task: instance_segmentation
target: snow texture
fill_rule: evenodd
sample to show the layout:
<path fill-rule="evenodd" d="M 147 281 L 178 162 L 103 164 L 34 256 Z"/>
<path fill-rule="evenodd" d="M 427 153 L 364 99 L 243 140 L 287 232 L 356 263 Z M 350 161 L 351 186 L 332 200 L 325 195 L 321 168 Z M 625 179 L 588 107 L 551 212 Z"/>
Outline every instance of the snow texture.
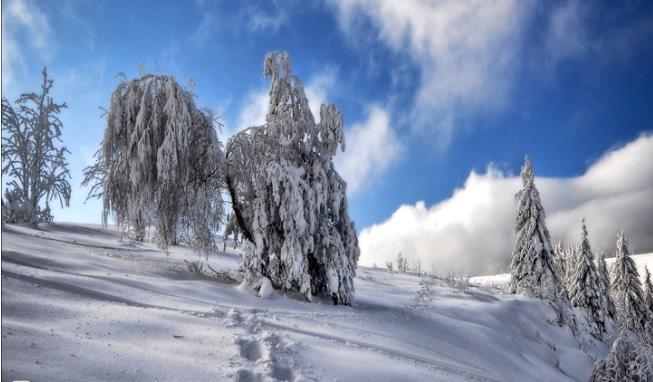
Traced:
<path fill-rule="evenodd" d="M 416 308 L 414 299 L 423 279 L 410 274 L 361 267 L 355 280 L 357 294 L 351 306 L 333 305 L 326 299 L 310 305 L 294 292 L 278 292 L 263 300 L 250 287 L 238 289 L 238 283 L 211 272 L 203 274 L 189 272 L 184 261 L 198 260 L 198 255 L 186 246 L 171 246 L 167 257 L 151 243 L 120 240 L 120 233 L 93 226 L 42 223 L 40 231 L 16 225 L 2 226 L 2 380 L 93 381 L 139 380 L 186 381 L 424 381 L 588 381 L 594 361 L 607 355 L 608 349 L 599 343 L 585 351 L 569 329 L 552 324 L 557 314 L 547 303 L 526 296 L 500 293 L 493 288 L 470 287 L 466 294 L 451 290 L 442 279 L 429 280 L 433 304 Z M 240 250 L 210 255 L 204 266 L 238 277 Z"/>

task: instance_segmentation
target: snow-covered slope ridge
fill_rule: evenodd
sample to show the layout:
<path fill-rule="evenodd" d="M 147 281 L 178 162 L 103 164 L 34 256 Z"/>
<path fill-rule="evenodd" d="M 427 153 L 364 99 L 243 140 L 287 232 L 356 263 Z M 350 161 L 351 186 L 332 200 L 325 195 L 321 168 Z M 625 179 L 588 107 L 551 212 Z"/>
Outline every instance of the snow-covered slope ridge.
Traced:
<path fill-rule="evenodd" d="M 493 288 L 471 287 L 465 291 L 450 289 L 445 282 L 379 270 L 360 268 L 355 282 L 356 292 L 353 306 L 335 306 L 326 300 L 308 304 L 299 296 L 274 292 L 265 299 L 225 278 L 189 272 L 184 261 L 202 260 L 216 270 L 238 273 L 239 254 L 231 250 L 202 259 L 185 247 L 171 247 L 168 257 L 153 245 L 122 241 L 119 234 L 98 227 L 67 224 L 46 224 L 39 230 L 9 225 L 2 229 L 2 380 L 62 381 L 79 380 L 259 381 L 264 380 L 299 381 L 548 381 L 587 380 L 593 362 L 569 330 L 549 324 L 555 313 L 541 302 L 520 296 L 505 295 Z M 422 288 L 431 299 L 422 299 L 418 305 L 414 296 Z M 582 345 L 602 354 L 605 348 Z"/>

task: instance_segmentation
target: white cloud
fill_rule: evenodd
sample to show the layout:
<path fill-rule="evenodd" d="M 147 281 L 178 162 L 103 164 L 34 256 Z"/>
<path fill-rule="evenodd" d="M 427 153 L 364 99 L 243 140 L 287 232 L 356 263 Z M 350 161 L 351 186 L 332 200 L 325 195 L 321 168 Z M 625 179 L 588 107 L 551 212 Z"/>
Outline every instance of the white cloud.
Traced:
<path fill-rule="evenodd" d="M 350 35 L 357 35 L 356 20 L 360 15 L 368 16 L 379 29 L 381 40 L 397 52 L 407 52 L 420 69 L 421 79 L 413 112 L 413 121 L 416 126 L 434 129 L 440 143 L 443 147 L 449 142 L 460 115 L 469 110 L 485 111 L 504 107 L 514 74 L 521 30 L 530 13 L 531 3 L 512 0 L 494 2 L 482 1 L 445 1 L 409 0 L 405 1 L 339 0 L 337 4 L 340 23 Z"/>
<path fill-rule="evenodd" d="M 24 45 L 28 44 L 40 58 L 46 61 L 50 60 L 52 45 L 52 34 L 50 24 L 47 17 L 35 4 L 28 0 L 11 0 L 3 4 L 2 19 L 2 51 L 3 73 L 3 92 L 10 88 L 16 80 L 16 76 L 23 73 L 24 60 L 23 53 Z"/>
<path fill-rule="evenodd" d="M 368 119 L 364 122 L 355 124 L 345 132 L 346 151 L 336 156 L 336 169 L 347 182 L 349 195 L 354 194 L 365 187 L 385 170 L 393 162 L 397 159 L 402 149 L 401 145 L 390 125 L 390 118 L 387 111 L 377 106 L 372 106 L 369 112 Z"/>
<path fill-rule="evenodd" d="M 517 176 L 507 176 L 490 164 L 485 174 L 470 173 L 463 187 L 454 191 L 451 197 L 430 207 L 421 202 L 411 205 L 402 205 L 387 221 L 363 229 L 359 237 L 362 265 L 383 264 L 401 252 L 410 258 L 419 258 L 423 264 L 434 264 L 439 272 L 458 271 L 475 274 L 491 273 L 507 269 L 512 248 L 514 209 L 513 196 L 521 185 Z M 559 240 L 576 242 L 580 235 L 580 220 L 587 217 L 590 240 L 595 253 L 603 250 L 608 256 L 613 251 L 617 231 L 623 228 L 630 237 L 635 252 L 653 251 L 653 145 L 653 135 L 645 135 L 623 147 L 606 153 L 581 176 L 570 178 L 535 178 L 547 214 L 547 224 L 555 243 Z"/>

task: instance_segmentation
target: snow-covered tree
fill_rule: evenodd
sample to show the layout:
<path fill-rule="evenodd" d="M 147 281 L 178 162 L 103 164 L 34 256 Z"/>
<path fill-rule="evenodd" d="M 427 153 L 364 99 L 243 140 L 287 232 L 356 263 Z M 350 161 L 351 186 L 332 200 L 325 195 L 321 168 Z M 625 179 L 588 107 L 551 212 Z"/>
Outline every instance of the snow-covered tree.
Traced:
<path fill-rule="evenodd" d="M 398 272 L 406 273 L 408 268 L 408 259 L 401 254 L 403 253 L 398 253 L 397 257 L 396 258 L 397 268 Z"/>
<path fill-rule="evenodd" d="M 601 252 L 598 257 L 597 266 L 597 272 L 599 277 L 600 283 L 600 294 L 604 297 L 605 301 L 605 305 L 608 314 L 611 319 L 616 320 L 617 318 L 616 308 L 612 296 L 610 286 L 611 280 L 603 252 Z"/>
<path fill-rule="evenodd" d="M 608 315 L 606 303 L 601 293 L 601 284 L 594 262 L 594 258 L 589 241 L 585 220 L 584 218 L 582 221 L 582 232 L 581 241 L 576 259 L 576 263 L 570 270 L 572 282 L 568 292 L 570 300 L 573 306 L 583 308 L 587 314 L 592 334 L 597 338 L 601 338 L 605 332 L 606 320 Z"/>
<path fill-rule="evenodd" d="M 613 342 L 611 349 L 605 359 L 597 361 L 594 365 L 590 382 L 644 382 L 653 380 L 653 365 L 651 365 L 651 347 L 624 332 Z"/>
<path fill-rule="evenodd" d="M 62 109 L 67 107 L 65 103 L 57 104 L 50 95 L 50 91 L 53 86 L 53 80 L 48 78 L 47 68 L 42 71 L 43 78 L 40 93 L 23 93 L 15 103 L 15 108 L 6 98 L 2 98 L 2 163 L 2 175 L 8 178 L 3 209 L 3 220 L 14 223 L 23 222 L 36 226 L 41 222 L 47 222 L 52 220 L 48 201 L 55 199 L 63 206 L 68 206 L 71 194 L 71 188 L 69 183 L 70 175 L 66 159 L 67 147 L 60 147 L 63 125 L 58 116 Z M 42 207 L 41 202 L 45 202 L 45 208 Z"/>
<path fill-rule="evenodd" d="M 182 239 L 198 250 L 206 252 L 215 248 L 215 234 L 220 226 L 223 215 L 223 205 L 221 194 L 223 159 L 215 128 L 215 119 L 211 111 L 200 111 L 195 105 L 192 93 L 184 89 L 170 76 L 148 74 L 134 80 L 121 82 L 111 96 L 111 102 L 107 115 L 107 123 L 100 150 L 96 154 L 96 163 L 85 170 L 83 185 L 91 185 L 89 197 L 103 197 L 103 221 L 106 225 L 111 214 L 122 227 L 132 227 L 136 233 L 136 238 L 142 240 L 148 220 L 155 224 L 157 242 L 164 249 Z"/>
<path fill-rule="evenodd" d="M 649 311 L 650 317 L 653 317 L 653 284 L 651 280 L 651 275 L 649 271 L 647 266 L 645 266 L 645 270 L 644 293 L 644 302 Z"/>
<path fill-rule="evenodd" d="M 517 209 L 515 227 L 514 225 L 515 238 L 511 264 L 510 293 L 524 293 L 532 297 L 549 301 L 558 315 L 558 325 L 568 324 L 575 331 L 575 323 L 569 311 L 570 305 L 560 272 L 554 260 L 553 249 L 550 242 L 550 236 L 545 224 L 545 214 L 540 199 L 539 193 L 534 182 L 534 174 L 531 161 L 527 156 L 521 171 L 522 188 L 516 195 Z"/>
<path fill-rule="evenodd" d="M 553 250 L 554 260 L 560 272 L 561 278 L 565 279 L 567 274 L 566 257 L 567 255 L 566 250 L 563 246 L 561 242 L 558 242 L 558 244 L 554 246 Z"/>
<path fill-rule="evenodd" d="M 353 294 L 353 284 L 359 252 L 355 228 L 348 215 L 345 182 L 334 169 L 332 160 L 339 146 L 344 147 L 343 116 L 336 105 L 322 105 L 320 111 L 320 124 L 315 122 L 300 79 L 292 75 L 290 58 L 286 52 L 272 52 L 265 56 L 264 75 L 271 80 L 269 105 L 264 125 L 244 130 L 230 139 L 226 149 L 227 170 L 226 179 L 227 188 L 232 200 L 234 214 L 246 240 L 243 266 L 247 273 L 246 281 L 254 284 L 259 277 L 268 277 L 276 288 L 299 291 L 308 299 L 317 294 L 332 296 L 334 303 L 350 304 Z"/>
<path fill-rule="evenodd" d="M 630 256 L 630 248 L 626 236 L 622 230 L 618 236 L 615 259 L 612 271 L 612 282 L 611 284 L 618 316 L 618 323 L 623 327 L 627 329 L 641 334 L 645 332 L 647 323 L 649 319 L 649 312 L 644 302 L 644 297 L 637 269 L 634 261 Z"/>

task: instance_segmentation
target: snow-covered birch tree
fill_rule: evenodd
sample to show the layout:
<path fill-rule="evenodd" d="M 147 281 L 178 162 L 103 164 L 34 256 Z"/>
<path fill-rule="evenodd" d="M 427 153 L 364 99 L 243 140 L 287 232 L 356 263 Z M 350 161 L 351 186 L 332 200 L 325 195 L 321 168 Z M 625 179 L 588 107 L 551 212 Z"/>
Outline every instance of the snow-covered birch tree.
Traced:
<path fill-rule="evenodd" d="M 649 319 L 649 313 L 647 308 L 644 303 L 644 297 L 637 269 L 634 261 L 630 256 L 630 249 L 628 241 L 623 231 L 621 231 L 618 236 L 615 260 L 613 264 L 611 284 L 618 316 L 618 322 L 622 327 L 640 334 L 645 332 L 647 323 Z"/>
<path fill-rule="evenodd" d="M 52 221 L 49 204 L 52 199 L 58 200 L 62 207 L 68 206 L 71 194 L 71 188 L 69 183 L 70 175 L 66 158 L 68 151 L 65 146 L 60 147 L 63 125 L 58 116 L 62 109 L 67 107 L 65 103 L 57 104 L 50 95 L 50 91 L 53 86 L 53 80 L 48 77 L 47 68 L 42 71 L 43 78 L 40 93 L 23 93 L 15 103 L 15 108 L 6 98 L 2 98 L 2 174 L 7 177 L 7 188 L 3 202 L 3 220 L 14 223 L 23 222 L 36 226 L 41 222 Z M 45 201 L 45 208 L 40 204 Z"/>
<path fill-rule="evenodd" d="M 616 308 L 613 300 L 610 286 L 611 280 L 608 268 L 606 263 L 604 254 L 601 252 L 598 257 L 597 264 L 597 271 L 599 278 L 600 282 L 599 286 L 601 287 L 600 293 L 605 299 L 606 308 L 609 316 L 611 319 L 616 320 L 617 318 Z"/>
<path fill-rule="evenodd" d="M 264 76 L 271 80 L 266 123 L 262 126 L 252 127 L 230 138 L 226 150 L 227 171 L 226 181 L 236 219 L 247 242 L 243 259 L 243 265 L 247 273 L 246 281 L 255 285 L 261 277 L 269 278 L 274 287 L 301 292 L 309 301 L 316 294 L 331 296 L 335 303 L 350 304 L 353 294 L 353 284 L 359 252 L 356 232 L 348 214 L 345 182 L 334 169 L 332 160 L 339 146 L 344 150 L 343 116 L 336 105 L 322 105 L 320 111 L 320 124 L 315 122 L 300 79 L 292 75 L 290 58 L 286 52 L 272 52 L 265 55 Z"/>
<path fill-rule="evenodd" d="M 111 96 L 111 102 L 107 115 L 107 123 L 100 150 L 96 154 L 96 163 L 85 170 L 83 185 L 92 186 L 88 197 L 101 197 L 103 201 L 103 221 L 105 225 L 111 215 L 122 227 L 132 227 L 136 234 L 136 239 L 142 240 L 147 222 L 151 221 L 156 228 L 157 243 L 164 249 L 182 239 L 198 250 L 205 252 L 215 248 L 215 234 L 220 226 L 223 215 L 223 204 L 221 193 L 223 162 L 220 144 L 215 129 L 215 119 L 211 111 L 201 111 L 195 105 L 192 93 L 184 89 L 170 76 L 149 74 L 133 80 L 121 82 Z"/>
<path fill-rule="evenodd" d="M 539 193 L 535 185 L 533 167 L 530 159 L 527 155 L 521 171 L 522 188 L 516 195 L 517 210 L 514 229 L 515 237 L 511 263 L 510 293 L 524 293 L 532 297 L 549 301 L 557 314 L 557 325 L 567 324 L 575 331 L 575 322 L 570 312 L 570 305 L 560 272 L 555 262 L 549 233 L 545 223 L 545 213 L 541 203 Z"/>
<path fill-rule="evenodd" d="M 605 334 L 606 320 L 608 315 L 607 308 L 604 298 L 601 294 L 601 284 L 594 262 L 594 258 L 589 241 L 585 220 L 583 218 L 581 240 L 575 266 L 570 270 L 572 274 L 571 278 L 572 282 L 571 287 L 568 291 L 569 297 L 573 306 L 583 308 L 587 315 L 591 332 L 595 337 L 600 338 Z"/>

